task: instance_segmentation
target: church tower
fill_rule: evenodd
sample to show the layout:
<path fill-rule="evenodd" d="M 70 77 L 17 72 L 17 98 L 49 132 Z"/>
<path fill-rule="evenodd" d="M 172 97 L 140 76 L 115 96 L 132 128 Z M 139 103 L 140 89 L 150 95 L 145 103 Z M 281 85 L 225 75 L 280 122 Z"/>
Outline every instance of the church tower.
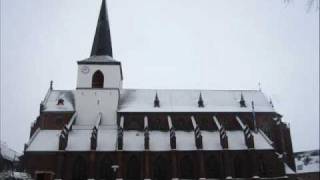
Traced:
<path fill-rule="evenodd" d="M 104 112 L 108 109 L 109 113 L 102 114 L 102 124 L 115 124 L 116 118 L 116 110 L 119 97 L 119 92 L 122 87 L 122 76 L 121 63 L 113 59 L 111 39 L 106 1 L 104 0 L 102 2 L 93 43 L 90 57 L 84 60 L 78 62 L 78 73 L 76 97 L 76 111 L 80 113 L 78 122 L 81 124 L 92 124 L 100 112 Z"/>
<path fill-rule="evenodd" d="M 103 0 L 102 3 L 98 20 L 94 40 L 92 47 L 91 54 L 90 58 L 78 62 L 78 76 L 77 89 L 90 88 L 122 88 L 122 80 L 121 63 L 113 59 L 111 39 L 109 23 L 107 12 L 107 8 L 105 0 Z"/>

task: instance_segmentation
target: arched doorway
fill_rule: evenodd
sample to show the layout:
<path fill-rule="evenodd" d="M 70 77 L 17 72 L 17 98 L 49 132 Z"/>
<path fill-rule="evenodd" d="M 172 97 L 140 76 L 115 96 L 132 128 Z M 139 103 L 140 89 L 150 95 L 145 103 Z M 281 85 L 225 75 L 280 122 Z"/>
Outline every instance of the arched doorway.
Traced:
<path fill-rule="evenodd" d="M 125 179 L 132 180 L 138 180 L 142 179 L 139 177 L 141 177 L 140 172 L 141 171 L 140 169 L 141 165 L 140 167 L 140 162 L 136 156 L 132 155 L 129 159 L 127 163 L 127 168 L 126 166 L 127 172 L 126 174 L 127 178 Z"/>
<path fill-rule="evenodd" d="M 215 156 L 211 156 L 207 158 L 206 159 L 205 163 L 206 177 L 209 178 L 220 178 L 221 174 L 220 176 L 220 165 L 216 157 L 215 159 Z"/>
<path fill-rule="evenodd" d="M 104 84 L 104 77 L 103 73 L 99 70 L 98 70 L 93 74 L 92 79 L 92 88 L 103 88 Z"/>
<path fill-rule="evenodd" d="M 189 155 L 188 157 L 187 155 L 183 157 L 180 161 L 180 170 L 181 178 L 186 179 L 192 179 L 194 178 L 194 174 L 193 169 L 194 171 L 193 162 Z"/>
<path fill-rule="evenodd" d="M 109 157 L 107 157 L 103 158 L 100 162 L 99 167 L 99 179 L 102 180 L 109 180 L 113 178 L 113 172 L 112 168 L 113 162 Z"/>
<path fill-rule="evenodd" d="M 168 169 L 169 165 L 167 161 L 164 157 L 160 156 L 158 157 L 157 157 L 153 164 L 153 180 L 167 180 L 169 176 Z"/>
<path fill-rule="evenodd" d="M 86 180 L 87 178 L 87 169 L 86 160 L 82 157 L 78 156 L 80 157 L 77 157 L 73 163 L 72 179 L 75 180 Z"/>

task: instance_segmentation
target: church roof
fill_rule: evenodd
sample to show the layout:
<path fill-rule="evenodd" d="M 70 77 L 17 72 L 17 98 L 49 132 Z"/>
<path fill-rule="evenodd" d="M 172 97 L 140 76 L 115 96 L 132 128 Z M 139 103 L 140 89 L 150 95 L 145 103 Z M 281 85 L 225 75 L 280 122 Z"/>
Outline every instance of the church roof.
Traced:
<path fill-rule="evenodd" d="M 254 101 L 254 108 L 255 112 L 274 112 L 272 105 L 268 101 L 268 100 L 262 92 L 257 90 L 171 90 L 132 89 L 123 89 L 121 91 L 118 112 L 251 112 L 252 110 L 251 102 Z M 160 106 L 156 108 L 154 106 L 154 98 L 157 93 L 160 102 Z M 241 93 L 248 106 L 244 107 L 240 107 Z M 199 107 L 198 103 L 200 92 L 203 99 L 204 107 Z"/>
<path fill-rule="evenodd" d="M 122 62 L 118 61 L 115 60 L 111 57 L 107 55 L 103 55 L 99 56 L 93 56 L 89 58 L 79 61 L 78 60 L 78 64 L 99 64 L 99 65 L 103 64 L 120 65 L 121 63 Z"/>
<path fill-rule="evenodd" d="M 118 112 L 252 112 L 251 102 L 254 101 L 254 111 L 257 112 L 276 112 L 275 111 L 272 105 L 261 91 L 255 90 L 175 90 L 171 89 L 165 90 L 137 89 L 122 89 L 120 92 L 120 97 L 118 109 Z M 74 95 L 75 91 L 69 90 L 49 90 L 49 91 L 43 102 L 44 108 L 43 110 L 47 112 L 57 112 L 76 111 L 74 105 L 76 100 Z M 154 107 L 154 98 L 157 93 L 161 105 L 158 107 Z M 200 92 L 201 92 L 204 105 L 204 107 L 198 107 L 198 101 Z M 248 105 L 245 107 L 241 107 L 240 103 L 241 97 L 241 92 L 244 99 Z M 58 104 L 58 99 L 63 99 L 65 103 L 58 105 Z"/>
<path fill-rule="evenodd" d="M 106 1 L 104 0 L 102 0 L 102 3 L 98 20 L 95 35 L 93 45 L 92 47 L 91 56 L 94 56 L 107 55 L 111 57 L 113 56 L 112 49 L 111 39 L 109 23 L 107 11 Z"/>
<path fill-rule="evenodd" d="M 46 96 L 42 102 L 43 107 L 43 111 L 48 112 L 71 112 L 75 111 L 74 104 L 74 96 L 73 91 L 67 90 L 53 90 L 49 89 Z M 58 100 L 62 98 L 63 102 L 62 104 L 58 104 Z"/>
<path fill-rule="evenodd" d="M 59 151 L 59 135 L 62 130 L 38 130 L 29 141 L 27 151 L 31 152 L 38 151 Z M 87 126 L 87 128 L 78 128 L 76 126 L 70 131 L 66 151 L 90 151 L 90 140 L 92 129 L 91 127 Z M 117 130 L 108 128 L 100 125 L 98 132 L 98 136 L 97 151 L 113 151 L 117 150 L 116 141 L 117 143 Z M 123 140 L 123 151 L 144 151 L 144 135 L 143 131 L 129 130 L 131 131 L 124 131 Z M 150 151 L 170 151 L 170 131 L 150 131 Z M 192 151 L 196 150 L 194 131 L 176 131 L 177 145 L 177 150 L 184 151 Z M 203 141 L 203 150 L 222 150 L 220 143 L 218 131 L 207 131 L 201 130 Z M 226 131 L 229 138 L 229 150 L 247 150 L 248 148 L 245 143 L 243 131 L 239 130 L 232 131 Z M 273 150 L 273 147 L 268 142 L 268 141 L 261 131 L 255 132 L 251 131 L 254 137 L 255 147 L 256 150 Z"/>

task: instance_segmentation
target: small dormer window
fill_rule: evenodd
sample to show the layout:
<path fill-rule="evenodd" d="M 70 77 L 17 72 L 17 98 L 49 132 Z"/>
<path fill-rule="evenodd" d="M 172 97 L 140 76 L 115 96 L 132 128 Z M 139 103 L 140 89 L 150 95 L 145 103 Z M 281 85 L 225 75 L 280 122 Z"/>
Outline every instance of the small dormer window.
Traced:
<path fill-rule="evenodd" d="M 57 104 L 58 105 L 64 105 L 64 99 L 60 98 L 59 97 Z"/>

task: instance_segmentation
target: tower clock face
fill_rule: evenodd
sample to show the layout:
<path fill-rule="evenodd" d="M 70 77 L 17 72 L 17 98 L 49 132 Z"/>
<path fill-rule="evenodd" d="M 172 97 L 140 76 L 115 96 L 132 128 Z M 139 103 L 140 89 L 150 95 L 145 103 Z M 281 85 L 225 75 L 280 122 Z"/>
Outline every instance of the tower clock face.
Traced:
<path fill-rule="evenodd" d="M 81 72 L 85 74 L 89 73 L 90 70 L 88 66 L 82 66 L 81 68 Z"/>

